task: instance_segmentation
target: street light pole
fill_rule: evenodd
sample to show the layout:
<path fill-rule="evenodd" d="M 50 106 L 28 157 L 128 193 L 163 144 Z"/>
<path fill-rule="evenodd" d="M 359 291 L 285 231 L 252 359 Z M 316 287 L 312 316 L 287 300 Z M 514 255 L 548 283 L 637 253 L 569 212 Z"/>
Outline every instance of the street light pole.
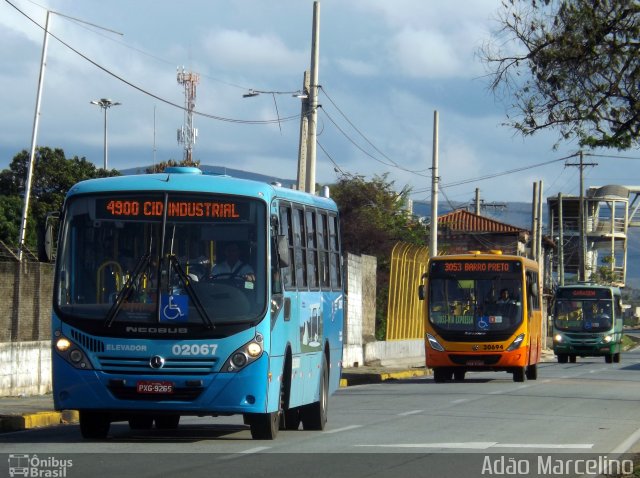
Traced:
<path fill-rule="evenodd" d="M 122 104 L 119 102 L 115 102 L 110 99 L 104 98 L 98 100 L 94 100 L 89 103 L 97 105 L 104 110 L 104 169 L 107 170 L 108 164 L 108 147 L 107 124 L 107 111 L 110 107 L 120 105 Z"/>

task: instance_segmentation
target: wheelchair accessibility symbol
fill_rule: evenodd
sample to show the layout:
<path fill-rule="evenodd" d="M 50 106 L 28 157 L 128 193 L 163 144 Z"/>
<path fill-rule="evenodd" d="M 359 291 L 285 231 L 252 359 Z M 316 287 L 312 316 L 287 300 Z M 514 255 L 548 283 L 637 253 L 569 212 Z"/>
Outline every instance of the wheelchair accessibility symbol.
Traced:
<path fill-rule="evenodd" d="M 161 299 L 161 322 L 188 322 L 188 296 L 176 295 L 162 294 Z"/>
<path fill-rule="evenodd" d="M 482 316 L 478 318 L 477 327 L 482 330 L 487 330 L 489 327 L 489 323 L 485 320 L 486 318 Z"/>

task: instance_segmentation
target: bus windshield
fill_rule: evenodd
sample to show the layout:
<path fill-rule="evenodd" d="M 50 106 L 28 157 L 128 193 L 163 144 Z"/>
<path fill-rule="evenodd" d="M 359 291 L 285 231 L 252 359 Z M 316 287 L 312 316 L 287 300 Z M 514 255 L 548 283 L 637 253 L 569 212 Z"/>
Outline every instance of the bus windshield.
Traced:
<path fill-rule="evenodd" d="M 559 330 L 573 332 L 600 332 L 609 331 L 613 325 L 611 306 L 611 299 L 581 300 L 558 298 L 556 302 L 555 327 Z"/>
<path fill-rule="evenodd" d="M 440 332 L 456 332 L 463 335 L 489 335 L 514 331 L 522 321 L 521 280 L 501 277 L 464 278 L 454 276 L 446 278 L 434 278 L 430 279 L 429 319 L 434 328 Z"/>
<path fill-rule="evenodd" d="M 59 247 L 56 276 L 55 306 L 62 319 L 78 327 L 103 332 L 128 326 L 178 326 L 182 331 L 212 329 L 219 325 L 257 322 L 263 317 L 266 309 L 267 273 L 266 206 L 263 201 L 241 197 L 203 194 L 165 193 L 136 194 L 119 192 L 108 195 L 82 196 L 71 199 L 66 206 Z M 234 259 L 233 263 L 219 269 L 217 263 Z"/>

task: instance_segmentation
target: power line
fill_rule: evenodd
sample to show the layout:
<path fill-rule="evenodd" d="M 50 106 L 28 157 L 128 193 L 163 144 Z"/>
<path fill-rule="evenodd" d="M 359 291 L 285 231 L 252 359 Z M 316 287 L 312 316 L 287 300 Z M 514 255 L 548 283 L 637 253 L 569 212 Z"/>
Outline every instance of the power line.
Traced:
<path fill-rule="evenodd" d="M 186 111 L 185 107 L 163 98 L 155 94 L 150 92 L 118 75 L 107 68 L 101 65 L 67 43 L 51 32 L 47 32 L 53 38 L 79 56 L 114 78 L 142 93 L 170 106 Z M 223 117 L 193 110 L 193 114 L 215 120 L 226 122 L 244 124 L 271 124 L 295 120 L 300 118 L 299 114 L 286 117 L 267 120 L 245 120 Z M 44 31 L 46 29 L 8 0 L 4 0 L 6 2 L 38 27 Z"/>
<path fill-rule="evenodd" d="M 401 166 L 395 161 L 383 152 L 373 143 L 360 130 L 346 115 L 338 106 L 333 100 L 322 86 L 320 86 L 320 89 L 331 103 L 338 111 L 341 115 L 358 134 L 376 151 L 380 154 L 386 159 L 392 163 L 392 166 L 405 171 L 413 173 L 420 173 L 425 171 L 429 168 L 425 168 L 420 170 L 409 170 Z"/>

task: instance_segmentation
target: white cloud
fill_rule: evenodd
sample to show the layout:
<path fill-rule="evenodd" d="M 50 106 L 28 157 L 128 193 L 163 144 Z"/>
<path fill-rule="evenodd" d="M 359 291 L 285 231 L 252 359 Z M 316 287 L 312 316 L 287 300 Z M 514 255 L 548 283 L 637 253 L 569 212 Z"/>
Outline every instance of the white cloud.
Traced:
<path fill-rule="evenodd" d="M 309 57 L 304 51 L 291 49 L 277 36 L 269 34 L 252 35 L 246 31 L 224 29 L 211 32 L 204 38 L 204 48 L 211 57 L 211 61 L 224 64 L 226 68 L 267 68 L 259 71 L 263 74 L 269 71 L 275 71 L 279 73 L 287 72 L 299 72 L 304 69 Z"/>

